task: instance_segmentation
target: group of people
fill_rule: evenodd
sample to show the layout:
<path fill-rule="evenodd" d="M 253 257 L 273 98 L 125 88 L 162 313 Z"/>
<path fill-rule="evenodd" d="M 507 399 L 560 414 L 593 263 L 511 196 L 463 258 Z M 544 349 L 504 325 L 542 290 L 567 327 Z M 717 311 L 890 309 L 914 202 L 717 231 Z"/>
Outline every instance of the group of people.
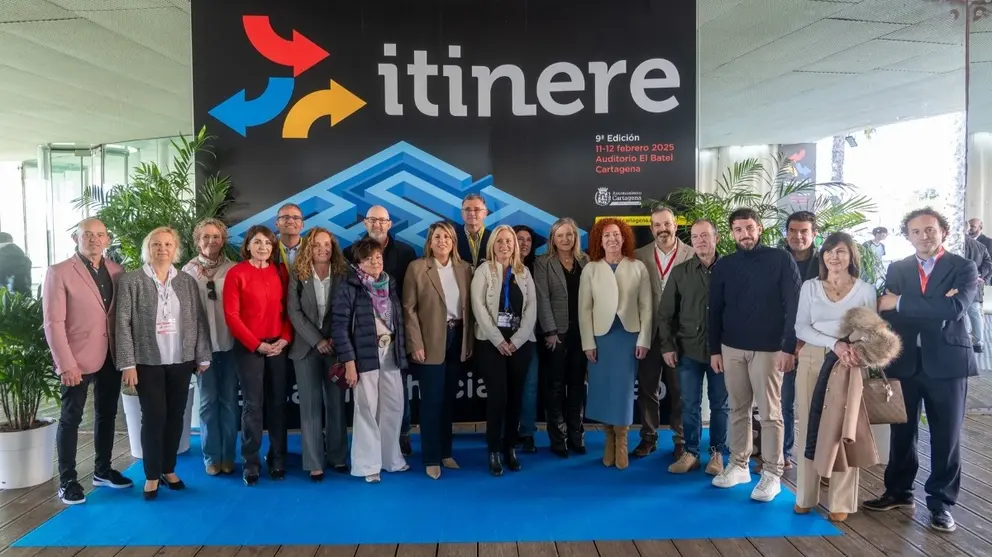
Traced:
<path fill-rule="evenodd" d="M 960 480 L 959 436 L 967 384 L 976 367 L 967 314 L 991 271 L 943 249 L 949 223 L 928 208 L 908 214 L 902 228 L 918 254 L 889 266 L 884 296 L 863 280 L 858 247 L 847 233 L 831 233 L 816 250 L 817 216 L 804 210 L 790 216 L 786 225 L 787 250 L 763 246 L 761 218 L 751 209 L 737 209 L 729 220 L 737 251 L 720 257 L 718 228 L 707 219 L 691 223 L 689 246 L 678 239 L 675 212 L 661 206 L 650 215 L 653 241 L 637 250 L 631 226 L 618 218 L 597 219 L 583 253 L 575 221 L 563 217 L 551 227 L 545 255 L 535 256 L 535 232 L 526 226 L 486 228 L 486 200 L 472 193 L 462 201 L 462 226 L 440 220 L 429 227 L 422 257 L 389 233 L 392 222 L 385 207 L 371 207 L 364 221 L 368 234 L 344 250 L 330 230 L 312 226 L 303 236 L 304 214 L 292 203 L 278 209 L 276 233 L 261 225 L 246 232 L 239 263 L 226 258 L 227 227 L 215 218 L 200 222 L 193 232 L 197 252 L 182 268 L 179 232 L 163 226 L 144 239 L 141 269 L 126 273 L 102 255 L 111 238 L 101 221 L 87 218 L 76 230 L 77 255 L 49 269 L 44 285 L 45 329 L 62 382 L 62 414 L 58 434 L 60 497 L 68 505 L 86 501 L 75 470 L 76 437 L 89 383 L 93 383 L 96 412 L 95 486 L 130 487 L 132 482 L 109 466 L 119 384 L 135 386 L 141 405 L 146 499 L 154 499 L 161 483 L 173 491 L 185 488 L 174 468 L 191 376 L 199 381 L 203 460 L 208 475 L 234 473 L 239 420 L 244 483 L 254 486 L 260 477 L 264 409 L 269 437 L 266 467 L 272 480 L 283 479 L 286 469 L 287 358 L 293 363 L 299 390 L 303 467 L 318 482 L 328 469 L 379 483 L 382 473 L 409 470 L 409 377 L 419 381 L 423 467 L 431 479 L 459 466 L 452 455 L 452 415 L 459 375 L 467 367 L 478 371 L 486 383 L 486 435 L 491 475 L 522 470 L 516 449 L 533 453 L 539 370 L 544 377 L 549 448 L 555 455 L 585 454 L 584 420 L 605 425 L 604 466 L 622 469 L 657 450 L 662 384 L 672 401 L 670 420 L 675 450 L 669 472 L 685 474 L 703 467 L 721 489 L 751 482 L 753 405 L 761 416 L 760 479 L 751 494 L 758 501 L 774 500 L 797 441 L 800 447 L 797 513 L 817 506 L 822 467 L 812 465 L 817 445 L 837 441 L 818 439 L 807 425 L 823 418 L 813 405 L 825 369 L 839 361 L 857 368 L 867 365 L 842 331 L 848 310 L 862 307 L 881 314 L 906 348 L 885 372 L 901 380 L 910 420 L 893 426 L 885 495 L 862 506 L 877 511 L 910 506 L 916 470 L 916 430 L 921 401 L 926 401 L 933 442 L 933 472 L 926 486 L 935 529 L 954 530 L 951 513 Z M 857 508 L 857 467 L 829 474 L 831 519 L 841 520 Z M 704 378 L 711 411 L 708 452 L 701 452 L 701 403 Z M 354 408 L 350 463 L 345 411 L 345 390 L 352 389 Z M 626 446 L 637 397 L 641 440 L 632 451 Z"/>

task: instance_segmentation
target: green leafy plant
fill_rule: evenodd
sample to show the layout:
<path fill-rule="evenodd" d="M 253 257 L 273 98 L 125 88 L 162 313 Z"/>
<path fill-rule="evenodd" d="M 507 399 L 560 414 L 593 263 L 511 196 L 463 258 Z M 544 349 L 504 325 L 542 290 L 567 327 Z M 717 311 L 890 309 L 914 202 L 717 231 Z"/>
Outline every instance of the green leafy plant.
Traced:
<path fill-rule="evenodd" d="M 54 366 L 43 328 L 42 300 L 17 292 L 12 292 L 0 286 L 0 404 L 8 422 L 0 424 L 0 431 L 4 432 L 29 430 L 46 424 L 36 419 L 43 400 L 58 400 L 59 379 L 55 373 Z"/>
<path fill-rule="evenodd" d="M 876 210 L 874 202 L 868 197 L 857 193 L 855 185 L 842 182 L 816 182 L 798 177 L 794 163 L 783 155 L 777 155 L 767 162 L 754 158 L 745 159 L 726 169 L 717 181 L 715 191 L 703 192 L 690 188 L 676 190 L 663 199 L 647 199 L 641 205 L 650 208 L 660 205 L 671 206 L 688 224 L 700 218 L 710 219 L 716 225 L 720 238 L 717 250 L 720 254 L 730 254 L 736 249 L 729 225 L 729 216 L 735 210 L 742 207 L 751 208 L 757 212 L 763 224 L 762 243 L 769 246 L 779 245 L 784 239 L 783 232 L 787 218 L 794 211 L 807 210 L 816 214 L 820 231 L 823 236 L 835 231 L 857 232 L 868 223 L 868 215 Z M 866 281 L 878 284 L 879 262 L 873 251 L 859 244 Z M 683 234 L 687 234 L 687 227 L 682 227 Z"/>
<path fill-rule="evenodd" d="M 163 171 L 157 164 L 144 162 L 134 171 L 129 186 L 116 185 L 103 195 L 95 188 L 86 188 L 75 204 L 77 209 L 86 209 L 105 224 L 113 237 L 111 249 L 119 255 L 125 268 L 131 270 L 141 266 L 141 245 L 144 238 L 151 230 L 161 226 L 171 226 L 180 233 L 183 258 L 188 258 L 197 252 L 192 235 L 195 224 L 204 218 L 221 216 L 230 203 L 230 179 L 214 174 L 205 175 L 199 187 L 194 187 L 194 175 L 198 168 L 206 171 L 206 160 L 215 156 L 208 143 L 213 139 L 203 128 L 191 138 L 179 137 L 171 141 L 175 154 L 167 171 Z"/>

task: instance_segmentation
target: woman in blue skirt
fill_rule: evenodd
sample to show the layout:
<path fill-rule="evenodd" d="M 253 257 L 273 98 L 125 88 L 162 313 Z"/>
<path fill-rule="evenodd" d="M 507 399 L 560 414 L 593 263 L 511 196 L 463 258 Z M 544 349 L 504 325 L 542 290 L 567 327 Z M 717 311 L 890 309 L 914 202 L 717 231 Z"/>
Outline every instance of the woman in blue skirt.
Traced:
<path fill-rule="evenodd" d="M 652 293 L 647 269 L 634 255 L 634 235 L 629 225 L 619 219 L 607 218 L 597 222 L 589 233 L 589 262 L 582 271 L 579 290 L 579 325 L 582 347 L 589 362 L 586 416 L 605 425 L 606 443 L 603 459 L 604 465 L 624 469 L 628 466 L 627 437 L 633 418 L 634 389 L 639 360 L 646 356 L 650 347 L 652 324 Z"/>

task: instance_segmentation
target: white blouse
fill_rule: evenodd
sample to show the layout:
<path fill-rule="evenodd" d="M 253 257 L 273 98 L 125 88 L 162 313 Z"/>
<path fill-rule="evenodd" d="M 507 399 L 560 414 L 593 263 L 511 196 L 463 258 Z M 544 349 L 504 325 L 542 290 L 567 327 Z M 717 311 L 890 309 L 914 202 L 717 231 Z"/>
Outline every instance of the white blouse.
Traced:
<path fill-rule="evenodd" d="M 437 268 L 440 279 L 447 311 L 447 321 L 461 319 L 460 289 L 454 274 L 452 259 L 449 258 L 448 265 L 442 266 L 435 258 L 435 264 Z"/>
<path fill-rule="evenodd" d="M 854 286 L 844 298 L 836 302 L 830 301 L 823 288 L 823 282 L 819 279 L 810 279 L 802 285 L 798 306 L 796 321 L 797 338 L 811 345 L 832 350 L 840 336 L 845 314 L 850 309 L 857 307 L 866 307 L 877 312 L 877 299 L 875 287 L 860 279 L 856 279 Z"/>
<path fill-rule="evenodd" d="M 331 287 L 331 276 L 329 273 L 327 278 L 321 279 L 314 273 L 313 282 L 318 311 L 318 327 L 324 320 L 329 302 L 327 297 Z"/>
<path fill-rule="evenodd" d="M 172 286 L 172 281 L 178 273 L 175 267 L 170 267 L 168 275 L 164 284 L 158 280 L 152 267 L 146 263 L 143 268 L 145 274 L 151 278 L 156 286 L 157 296 L 156 323 L 156 340 L 162 365 L 182 364 L 182 333 L 179 329 L 181 321 L 181 309 L 179 300 Z"/>

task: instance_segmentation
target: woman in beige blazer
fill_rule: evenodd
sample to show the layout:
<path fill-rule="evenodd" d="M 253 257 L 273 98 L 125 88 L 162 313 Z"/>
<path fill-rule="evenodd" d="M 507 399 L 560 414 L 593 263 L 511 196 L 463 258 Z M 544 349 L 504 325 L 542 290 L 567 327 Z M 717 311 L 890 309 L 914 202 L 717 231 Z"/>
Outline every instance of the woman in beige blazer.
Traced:
<path fill-rule="evenodd" d="M 500 476 L 504 473 L 500 456 L 511 471 L 519 471 L 521 467 L 514 450 L 521 411 L 524 382 L 532 355 L 535 338 L 534 330 L 537 317 L 535 285 L 530 273 L 522 261 L 516 235 L 511 227 L 502 224 L 494 230 L 487 246 L 486 260 L 474 273 L 471 289 L 471 299 L 476 325 L 476 340 L 474 356 L 487 387 L 487 443 L 489 451 L 489 467 L 491 475 Z"/>
<path fill-rule="evenodd" d="M 470 290 L 472 267 L 462 260 L 455 248 L 456 234 L 451 224 L 440 220 L 429 227 L 423 257 L 411 263 L 406 272 L 403 289 L 403 303 L 407 350 L 411 357 L 411 370 L 419 383 L 421 400 L 419 414 L 423 461 L 428 477 L 439 479 L 442 466 L 452 469 L 459 468 L 452 456 L 452 416 L 461 366 L 472 354 Z"/>
<path fill-rule="evenodd" d="M 586 416 L 606 425 L 606 443 L 603 460 L 604 465 L 624 469 L 628 466 L 627 439 L 629 427 L 633 421 L 633 399 L 639 361 L 647 355 L 651 341 L 653 310 L 651 286 L 647 268 L 634 257 L 634 235 L 628 224 L 616 218 L 605 218 L 596 223 L 589 234 L 589 262 L 583 270 L 579 288 L 579 325 L 582 347 L 588 360 L 588 391 Z"/>

